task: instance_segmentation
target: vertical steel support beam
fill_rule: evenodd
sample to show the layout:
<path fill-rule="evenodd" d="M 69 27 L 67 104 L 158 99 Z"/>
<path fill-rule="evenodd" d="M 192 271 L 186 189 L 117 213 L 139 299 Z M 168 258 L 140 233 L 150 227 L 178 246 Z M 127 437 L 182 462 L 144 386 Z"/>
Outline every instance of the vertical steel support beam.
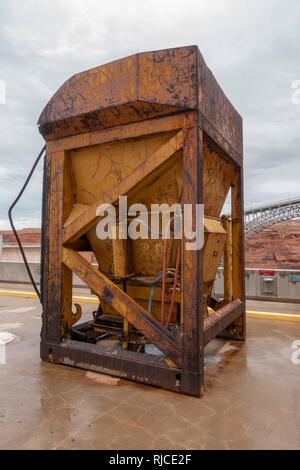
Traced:
<path fill-rule="evenodd" d="M 245 302 L 244 264 L 244 235 L 243 192 L 243 169 L 239 166 L 236 171 L 235 180 L 231 190 L 232 200 L 231 199 L 232 213 L 232 277 L 233 299 L 239 298 L 242 302 Z M 240 317 L 227 328 L 227 333 L 230 338 L 238 340 L 245 340 L 246 334 L 246 322 L 245 303 L 244 304 L 244 312 Z"/>
<path fill-rule="evenodd" d="M 230 221 L 228 217 L 224 215 L 222 218 L 223 220 L 223 227 L 227 234 L 224 250 L 224 299 L 226 303 L 232 302 L 232 273 L 231 250 L 231 226 Z"/>
<path fill-rule="evenodd" d="M 64 168 L 65 152 L 61 151 L 59 152 L 47 153 L 46 160 L 47 178 L 46 193 L 44 196 L 43 233 L 44 232 L 43 248 L 45 261 L 43 267 L 43 318 L 42 341 L 54 343 L 60 343 L 61 339 L 61 327 L 62 313 L 66 307 L 66 298 L 69 304 L 71 297 L 72 281 L 69 274 L 67 274 L 68 282 L 66 282 L 66 276 L 63 276 L 62 253 L 62 237 L 64 205 Z M 43 351 L 42 358 L 51 353 Z"/>
<path fill-rule="evenodd" d="M 185 245 L 188 241 L 183 237 L 182 264 L 182 303 L 183 325 L 183 364 L 181 378 L 181 391 L 187 393 L 199 396 L 203 395 L 204 375 L 204 356 L 203 351 L 204 347 L 203 328 L 203 279 L 202 264 L 203 250 L 187 251 Z M 194 231 L 196 226 L 196 210 L 195 205 L 203 203 L 202 192 L 202 153 L 203 141 L 202 130 L 196 126 L 184 129 L 183 160 L 183 204 L 193 204 L 193 225 Z"/>
<path fill-rule="evenodd" d="M 47 152 L 44 158 L 43 190 L 42 211 L 42 224 L 41 247 L 41 272 L 40 285 L 42 309 L 42 319 L 41 340 L 45 342 L 47 334 L 47 316 L 48 294 L 48 282 L 49 260 L 49 244 L 48 242 L 49 238 L 48 234 L 49 228 L 49 210 L 50 188 L 50 181 L 51 174 L 50 161 L 51 154 Z"/>

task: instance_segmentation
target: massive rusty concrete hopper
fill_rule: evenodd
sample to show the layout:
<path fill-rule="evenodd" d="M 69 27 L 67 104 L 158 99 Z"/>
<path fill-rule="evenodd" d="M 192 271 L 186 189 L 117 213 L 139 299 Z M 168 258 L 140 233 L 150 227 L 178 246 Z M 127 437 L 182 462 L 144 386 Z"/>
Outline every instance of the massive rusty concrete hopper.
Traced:
<path fill-rule="evenodd" d="M 42 279 L 43 322 L 41 342 L 42 360 L 94 370 L 198 396 L 203 393 L 204 373 L 204 346 L 218 334 L 237 340 L 245 340 L 245 318 L 243 260 L 243 167 L 242 119 L 225 96 L 196 46 L 136 54 L 73 76 L 57 92 L 48 103 L 39 120 L 39 128 L 47 143 L 44 172 Z M 128 205 L 141 204 L 150 212 L 153 204 L 204 204 L 204 247 L 194 251 L 186 249 L 189 239 L 175 239 L 171 222 L 169 241 L 155 233 L 157 237 L 130 239 L 98 239 L 97 225 L 104 217 L 97 210 L 101 204 L 113 204 L 116 210 L 116 234 L 120 232 L 120 215 L 119 196 L 127 195 Z M 72 273 L 83 280 L 99 298 L 99 306 L 93 317 L 81 320 L 83 306 L 72 307 Z M 224 299 L 213 298 L 212 287 L 222 255 L 224 260 Z M 228 192 L 231 192 L 231 217 L 220 217 Z M 150 220 L 140 214 L 140 230 L 151 233 Z M 94 253 L 96 264 L 88 262 L 85 252 Z M 126 228 L 134 220 L 129 213 L 125 222 Z M 159 232 L 167 233 L 162 220 Z"/>

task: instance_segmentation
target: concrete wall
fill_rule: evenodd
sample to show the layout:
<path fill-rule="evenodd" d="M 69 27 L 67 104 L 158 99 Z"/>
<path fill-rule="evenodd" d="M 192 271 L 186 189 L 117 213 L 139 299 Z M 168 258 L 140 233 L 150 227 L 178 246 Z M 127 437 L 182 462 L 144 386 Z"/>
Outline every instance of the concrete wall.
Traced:
<path fill-rule="evenodd" d="M 1 262 L 22 262 L 22 256 L 18 245 L 2 244 L 2 253 L 0 249 L 0 258 Z M 24 251 L 27 258 L 30 263 L 40 263 L 41 249 L 40 245 L 29 245 L 23 244 Z"/>
<path fill-rule="evenodd" d="M 300 280 L 300 271 L 292 270 L 274 270 L 274 276 L 267 273 L 273 270 L 266 270 L 264 275 L 259 274 L 261 270 L 258 268 L 256 269 L 246 269 L 245 275 L 246 293 L 246 297 L 249 299 L 255 299 L 275 301 L 300 302 L 300 282 L 294 282 L 289 278 L 292 276 L 296 276 Z M 222 297 L 224 292 L 223 281 L 223 268 L 219 268 L 214 286 L 214 293 L 218 296 Z"/>
<path fill-rule="evenodd" d="M 30 280 L 27 271 L 23 262 L 4 262 L 0 261 L 0 282 L 20 284 L 30 284 Z M 34 279 L 36 283 L 40 284 L 40 263 L 29 263 L 30 268 Z M 79 278 L 75 275 L 73 275 L 73 285 L 76 287 L 87 287 L 85 283 Z"/>
<path fill-rule="evenodd" d="M 256 299 L 276 301 L 300 302 L 300 282 L 295 282 L 291 281 L 290 276 L 296 276 L 300 281 L 300 271 L 274 270 L 274 276 L 266 275 L 263 276 L 259 274 L 259 269 L 246 269 L 246 296 L 250 299 Z M 13 283 L 30 283 L 28 275 L 23 262 L 14 262 L 0 261 L 0 282 Z M 214 293 L 222 298 L 223 294 L 223 269 L 219 268 L 214 286 Z M 40 279 L 40 263 L 30 263 L 30 267 L 36 282 L 39 283 Z M 73 279 L 74 286 L 83 287 L 87 285 L 74 274 Z M 273 292 L 266 292 L 266 289 L 274 288 Z"/>
<path fill-rule="evenodd" d="M 15 283 L 31 283 L 29 278 L 25 266 L 23 262 L 10 262 L 0 261 L 0 282 Z M 29 263 L 32 274 L 35 281 L 38 282 L 40 281 L 40 263 Z"/>

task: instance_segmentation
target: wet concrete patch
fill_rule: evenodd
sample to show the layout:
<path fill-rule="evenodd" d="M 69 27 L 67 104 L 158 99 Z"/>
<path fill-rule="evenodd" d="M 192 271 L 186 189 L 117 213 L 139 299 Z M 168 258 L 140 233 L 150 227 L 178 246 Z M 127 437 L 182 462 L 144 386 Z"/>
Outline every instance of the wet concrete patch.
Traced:
<path fill-rule="evenodd" d="M 18 323 L 0 323 L 0 332 L 5 330 L 9 330 L 12 329 L 12 330 L 20 328 L 24 326 L 24 323 L 20 323 L 16 322 Z"/>
<path fill-rule="evenodd" d="M 121 380 L 120 378 L 102 374 L 101 373 L 91 372 L 86 372 L 85 377 L 99 384 L 104 385 L 110 385 L 117 386 L 120 384 Z"/>
<path fill-rule="evenodd" d="M 16 336 L 13 334 L 9 332 L 5 331 L 0 331 L 0 345 L 4 345 L 8 344 L 12 342 L 16 339 Z"/>
<path fill-rule="evenodd" d="M 0 309 L 0 314 L 16 314 L 14 313 L 22 314 L 26 313 L 30 311 L 35 310 L 35 307 L 31 307 L 25 306 L 26 307 L 21 307 L 6 309 Z"/>
<path fill-rule="evenodd" d="M 215 364 L 222 368 L 230 363 L 230 359 L 234 357 L 241 349 L 245 343 L 237 341 L 224 341 L 220 339 L 213 340 L 206 348 L 205 353 L 204 361 L 206 368 L 210 364 Z"/>

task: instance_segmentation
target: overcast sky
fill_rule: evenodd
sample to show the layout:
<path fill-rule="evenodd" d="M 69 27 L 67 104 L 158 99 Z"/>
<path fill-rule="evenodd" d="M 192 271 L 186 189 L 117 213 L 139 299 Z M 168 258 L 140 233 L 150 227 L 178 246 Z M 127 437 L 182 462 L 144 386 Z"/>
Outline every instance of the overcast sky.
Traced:
<path fill-rule="evenodd" d="M 207 62 L 227 96 L 242 116 L 244 121 L 245 201 L 247 206 L 300 195 L 300 104 L 292 104 L 292 83 L 300 78 L 300 0 L 138 0 L 0 0 L 0 81 L 6 82 L 6 104 L 0 104 L 0 228 L 8 228 L 7 209 L 17 194 L 43 143 L 36 124 L 42 109 L 61 84 L 73 74 L 136 52 L 197 44 Z M 15 213 L 18 227 L 40 226 L 42 168 L 41 164 Z"/>

